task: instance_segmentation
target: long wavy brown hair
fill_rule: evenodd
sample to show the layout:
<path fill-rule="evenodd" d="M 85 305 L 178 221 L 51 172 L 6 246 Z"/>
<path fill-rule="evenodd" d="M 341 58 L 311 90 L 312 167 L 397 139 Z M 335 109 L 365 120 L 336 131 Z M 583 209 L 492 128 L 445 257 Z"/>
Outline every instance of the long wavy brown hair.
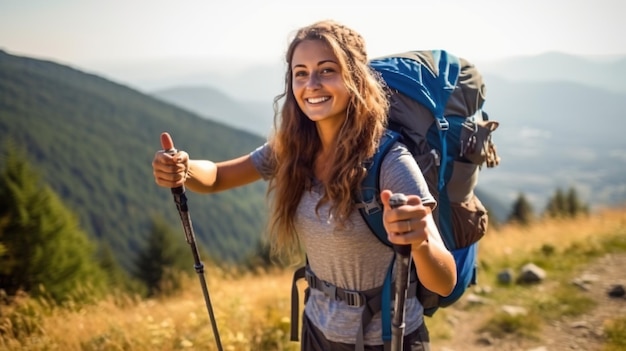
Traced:
<path fill-rule="evenodd" d="M 341 227 L 355 208 L 355 196 L 360 190 L 360 184 L 365 176 L 364 161 L 373 156 L 386 126 L 388 102 L 381 79 L 368 65 L 365 43 L 361 35 L 347 27 L 331 20 L 325 20 L 302 28 L 297 31 L 286 52 L 285 91 L 274 99 L 275 114 L 274 125 L 274 135 L 269 139 L 274 153 L 275 173 L 269 182 L 268 195 L 271 199 L 271 215 L 269 223 L 270 240 L 273 254 L 297 254 L 300 248 L 294 224 L 297 207 L 304 192 L 310 190 L 313 184 L 315 159 L 322 147 L 315 124 L 300 109 L 295 99 L 292 87 L 292 71 L 291 64 L 294 51 L 301 42 L 307 40 L 319 40 L 327 44 L 339 62 L 344 83 L 350 94 L 346 118 L 337 136 L 328 181 L 323 184 L 325 194 L 317 205 L 316 212 L 324 203 L 330 203 L 330 214 Z M 282 110 L 278 113 L 280 103 L 283 99 Z"/>

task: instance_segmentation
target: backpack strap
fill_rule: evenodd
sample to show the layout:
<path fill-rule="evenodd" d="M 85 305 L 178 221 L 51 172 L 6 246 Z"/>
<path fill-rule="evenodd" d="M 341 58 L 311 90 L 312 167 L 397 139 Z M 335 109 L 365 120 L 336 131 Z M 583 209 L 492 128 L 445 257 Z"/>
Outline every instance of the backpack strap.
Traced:
<path fill-rule="evenodd" d="M 291 317 L 291 341 L 299 341 L 299 296 L 297 286 L 297 280 L 304 279 L 308 282 L 308 287 L 322 292 L 331 299 L 338 301 L 342 301 L 348 305 L 354 307 L 363 307 L 359 329 L 356 336 L 355 350 L 360 351 L 364 350 L 364 330 L 371 321 L 374 315 L 380 311 L 391 311 L 391 302 L 394 295 L 393 274 L 392 275 L 395 259 L 395 255 L 389 265 L 383 285 L 375 288 L 363 291 L 359 291 L 344 289 L 317 277 L 307 264 L 295 271 L 292 284 Z M 391 332 L 391 313 L 381 315 L 383 327 L 382 336 L 386 351 L 390 349 L 392 333 Z M 408 292 L 408 296 L 415 296 L 418 288 L 418 282 L 415 280 L 409 283 Z M 308 298 L 308 292 L 305 296 L 305 302 Z"/>
<path fill-rule="evenodd" d="M 297 282 L 301 279 L 305 278 L 306 267 L 304 266 L 297 269 L 294 273 L 292 282 L 291 301 L 291 306 L 290 341 L 299 341 L 299 321 L 300 317 L 299 308 L 299 295 L 298 291 Z M 305 303 L 308 297 L 306 293 L 305 293 Z"/>
<path fill-rule="evenodd" d="M 373 158 L 364 165 L 367 170 L 367 174 L 361 185 L 361 198 L 357 206 L 362 217 L 372 233 L 383 243 L 388 246 L 392 246 L 388 239 L 387 234 L 382 221 L 382 213 L 383 209 L 380 200 L 380 172 L 384 157 L 389 152 L 391 148 L 401 137 L 400 133 L 387 129 L 381 140 L 377 151 Z M 391 326 L 391 290 L 393 263 L 395 260 L 395 254 L 394 259 L 389 267 L 385 281 L 383 293 L 380 310 L 390 312 L 381 314 L 382 322 L 382 336 L 386 351 L 390 348 L 392 335 Z M 417 281 L 408 288 L 413 290 L 413 297 L 417 288 Z M 359 337 L 357 337 L 357 344 L 362 338 L 362 330 L 366 324 L 364 324 L 359 332 Z"/>
<path fill-rule="evenodd" d="M 436 78 L 437 85 L 432 85 L 442 88 L 433 90 L 436 97 L 434 115 L 437 121 L 438 128 L 441 146 L 441 164 L 439 170 L 438 189 L 441 195 L 445 182 L 446 166 L 448 162 L 448 156 L 446 138 L 446 133 L 449 128 L 449 124 L 444 115 L 445 107 L 450 96 L 455 89 L 460 71 L 460 62 L 457 57 L 446 52 L 437 50 L 433 52 L 433 56 L 438 63 L 439 71 Z"/>
<path fill-rule="evenodd" d="M 369 228 L 384 245 L 393 246 L 388 240 L 387 235 L 382 222 L 382 213 L 383 209 L 380 200 L 380 170 L 384 158 L 395 142 L 399 140 L 401 136 L 400 133 L 388 129 L 382 137 L 376 154 L 367 162 L 364 165 L 367 170 L 366 176 L 361 185 L 361 198 L 357 200 L 357 207 Z"/>

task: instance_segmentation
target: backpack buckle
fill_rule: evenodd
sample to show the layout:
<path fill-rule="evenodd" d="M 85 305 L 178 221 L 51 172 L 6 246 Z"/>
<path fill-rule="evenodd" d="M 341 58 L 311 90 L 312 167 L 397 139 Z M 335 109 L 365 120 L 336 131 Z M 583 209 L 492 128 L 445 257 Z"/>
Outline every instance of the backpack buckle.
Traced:
<path fill-rule="evenodd" d="M 336 300 L 337 298 L 337 287 L 334 285 L 324 281 L 321 281 L 321 286 L 318 287 L 321 291 L 329 297 Z"/>
<path fill-rule="evenodd" d="M 437 125 L 439 130 L 448 130 L 449 128 L 449 123 L 446 119 L 442 117 L 443 118 L 438 118 L 436 119 Z"/>
<path fill-rule="evenodd" d="M 379 203 L 376 198 L 377 197 L 373 197 L 370 201 L 362 201 L 362 204 L 365 211 L 368 215 L 370 215 L 381 211 L 382 209 Z"/>
<path fill-rule="evenodd" d="M 338 297 L 337 291 L 338 291 L 336 286 L 320 279 L 311 272 L 307 270 L 305 274 L 305 278 L 310 288 L 318 290 L 322 292 L 327 296 L 337 301 Z"/>
<path fill-rule="evenodd" d="M 343 297 L 343 301 L 347 304 L 352 307 L 359 307 L 363 305 L 364 303 L 364 299 L 362 295 L 357 291 L 346 291 L 348 290 L 344 291 L 345 295 Z"/>
<path fill-rule="evenodd" d="M 322 285 L 320 284 L 318 284 L 319 279 L 311 273 L 310 273 L 308 269 L 305 272 L 305 279 L 309 287 L 316 289 L 320 289 L 318 285 Z"/>

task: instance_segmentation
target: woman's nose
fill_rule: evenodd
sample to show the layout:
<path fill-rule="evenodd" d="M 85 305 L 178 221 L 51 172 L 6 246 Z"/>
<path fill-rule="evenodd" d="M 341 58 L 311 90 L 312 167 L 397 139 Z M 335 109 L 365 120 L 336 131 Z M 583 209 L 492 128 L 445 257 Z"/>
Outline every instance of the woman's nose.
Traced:
<path fill-rule="evenodd" d="M 316 73 L 314 73 L 309 76 L 309 80 L 307 82 L 307 87 L 310 88 L 316 88 L 320 87 L 321 84 L 320 83 L 321 81 L 319 75 Z"/>

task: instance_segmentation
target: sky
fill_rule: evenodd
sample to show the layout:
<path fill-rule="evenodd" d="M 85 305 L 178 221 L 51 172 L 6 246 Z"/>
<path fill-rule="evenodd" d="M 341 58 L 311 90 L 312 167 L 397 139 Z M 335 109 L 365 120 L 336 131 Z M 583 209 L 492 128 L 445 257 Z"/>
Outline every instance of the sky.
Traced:
<path fill-rule="evenodd" d="M 551 51 L 585 55 L 626 55 L 626 21 L 622 18 L 626 11 L 626 0 L 456 0 L 407 1 L 403 0 L 323 0 L 311 1 L 275 0 L 0 0 L 0 48 L 13 54 L 53 60 L 86 67 L 97 64 L 166 59 L 218 59 L 271 62 L 281 60 L 291 35 L 297 28 L 322 19 L 334 19 L 356 30 L 364 36 L 370 57 L 417 49 L 444 49 L 473 60 L 494 60 L 515 55 L 534 55 Z"/>

